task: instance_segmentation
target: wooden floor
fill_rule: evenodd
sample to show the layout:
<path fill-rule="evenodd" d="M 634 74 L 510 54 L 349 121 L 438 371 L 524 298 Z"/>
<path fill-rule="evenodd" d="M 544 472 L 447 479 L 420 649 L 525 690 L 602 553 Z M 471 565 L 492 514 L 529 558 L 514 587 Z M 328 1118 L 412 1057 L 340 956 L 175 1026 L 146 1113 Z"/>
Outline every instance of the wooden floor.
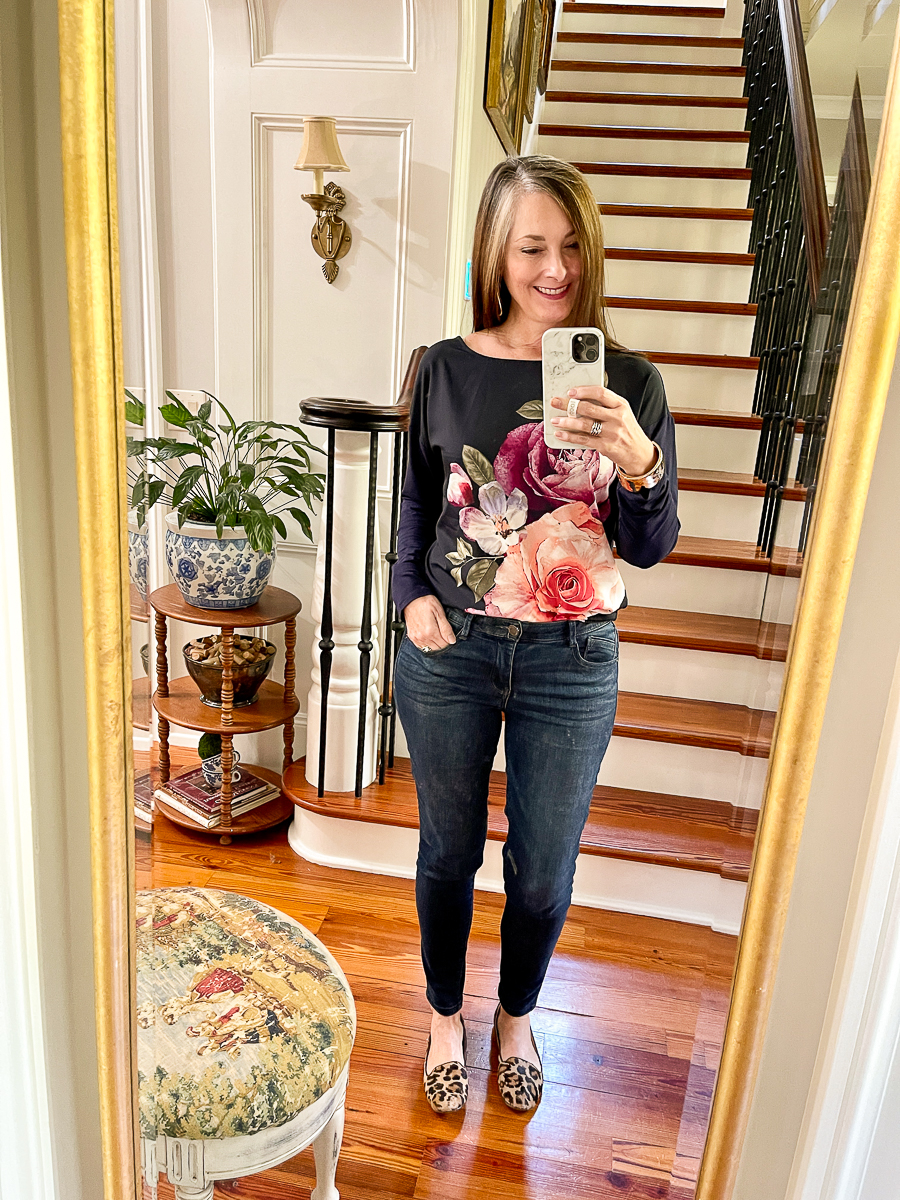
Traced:
<path fill-rule="evenodd" d="M 152 837 L 138 835 L 138 887 L 209 886 L 234 890 L 271 904 L 300 920 L 330 948 L 347 974 L 358 1008 L 358 1034 L 352 1058 L 345 1133 L 336 1181 L 344 1200 L 533 1198 L 537 1200 L 688 1200 L 692 1197 L 722 1036 L 736 939 L 694 926 L 573 906 L 532 1020 L 546 1077 L 543 1102 L 533 1114 L 516 1115 L 502 1105 L 491 1070 L 490 1029 L 495 1003 L 502 897 L 478 892 L 469 954 L 465 1008 L 468 1032 L 469 1102 L 464 1114 L 439 1118 L 426 1104 L 422 1090 L 422 1063 L 429 1019 L 419 955 L 412 881 L 318 867 L 299 859 L 287 845 L 285 827 L 220 846 L 216 839 L 187 832 L 158 815 Z M 215 1196 L 264 1200 L 305 1200 L 314 1182 L 312 1151 L 308 1150 L 272 1171 L 216 1185 Z M 160 1200 L 172 1200 L 172 1189 L 161 1179 Z"/>

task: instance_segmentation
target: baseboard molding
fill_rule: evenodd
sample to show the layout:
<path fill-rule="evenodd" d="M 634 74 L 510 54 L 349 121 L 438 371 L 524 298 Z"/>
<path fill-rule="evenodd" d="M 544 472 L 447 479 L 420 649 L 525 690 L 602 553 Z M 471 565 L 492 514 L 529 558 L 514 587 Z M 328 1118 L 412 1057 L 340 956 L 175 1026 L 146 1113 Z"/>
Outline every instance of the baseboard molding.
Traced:
<path fill-rule="evenodd" d="M 736 935 L 740 928 L 746 885 L 714 874 L 580 854 L 576 870 L 573 904 L 707 926 L 720 933 Z M 298 808 L 287 833 L 290 846 L 301 858 L 319 865 L 404 878 L 414 878 L 418 839 L 417 830 L 326 817 Z M 488 841 L 483 864 L 476 877 L 475 885 L 478 890 L 499 893 L 503 891 L 501 843 Z"/>

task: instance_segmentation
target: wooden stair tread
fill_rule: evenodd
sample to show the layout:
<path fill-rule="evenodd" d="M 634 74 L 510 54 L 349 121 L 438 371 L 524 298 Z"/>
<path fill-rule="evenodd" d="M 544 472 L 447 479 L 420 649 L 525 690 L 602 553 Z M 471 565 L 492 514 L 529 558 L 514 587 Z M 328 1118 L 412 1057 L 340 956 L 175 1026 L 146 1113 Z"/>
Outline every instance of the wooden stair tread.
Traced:
<path fill-rule="evenodd" d="M 690 353 L 654 351 L 644 351 L 647 358 L 652 362 L 664 365 L 679 365 L 734 369 L 756 370 L 759 365 L 759 357 L 724 355 L 709 355 Z"/>
<path fill-rule="evenodd" d="M 777 546 L 771 558 L 765 556 L 754 543 L 732 540 L 694 537 L 681 535 L 675 548 L 664 561 L 678 565 L 687 565 L 770 573 L 777 576 L 799 577 L 802 570 L 803 556 L 797 551 Z"/>
<path fill-rule="evenodd" d="M 583 13 L 601 15 L 632 15 L 701 18 L 710 19 L 723 19 L 725 15 L 725 7 L 713 7 L 666 5 L 590 2 L 590 0 L 565 0 L 563 7 L 564 13 Z"/>
<path fill-rule="evenodd" d="M 621 642 L 703 651 L 738 654 L 776 661 L 785 661 L 791 625 L 732 616 L 689 611 L 647 608 L 630 605 L 618 613 L 616 623 Z"/>
<path fill-rule="evenodd" d="M 762 417 L 756 414 L 718 410 L 674 408 L 670 410 L 676 425 L 729 428 L 756 431 L 762 428 Z"/>
<path fill-rule="evenodd" d="M 629 247 L 606 247 L 604 253 L 607 260 L 652 261 L 691 264 L 741 266 L 752 266 L 756 255 L 748 253 L 692 251 Z M 760 423 L 755 428 L 761 427 L 761 418 L 753 418 Z"/>
<path fill-rule="evenodd" d="M 675 34 L 652 33 L 560 31 L 557 36 L 557 43 L 565 43 L 664 46 L 669 47 L 694 47 L 724 49 L 742 49 L 744 44 L 743 38 L 711 35 L 704 36 Z"/>
<path fill-rule="evenodd" d="M 708 315 L 723 315 L 756 316 L 757 307 L 756 303 L 745 303 L 718 301 L 712 301 L 607 295 L 605 299 L 608 308 L 633 309 L 692 313 Z"/>
<path fill-rule="evenodd" d="M 766 491 L 766 482 L 746 473 L 715 471 L 700 469 L 679 468 L 678 473 L 679 490 L 711 493 L 763 497 Z M 802 501 L 806 499 L 806 488 L 794 480 L 790 480 L 786 483 L 783 495 L 783 500 Z"/>
<path fill-rule="evenodd" d="M 592 125 L 580 124 L 540 123 L 538 132 L 543 136 L 576 137 L 593 137 L 611 139 L 743 143 L 749 143 L 749 131 L 684 128 L 662 126 Z"/>
<path fill-rule="evenodd" d="M 752 173 L 749 168 L 706 166 L 689 166 L 677 164 L 656 164 L 636 162 L 575 162 L 571 164 L 578 168 L 582 174 L 671 178 L 714 179 L 735 180 L 740 181 L 749 179 Z"/>
<path fill-rule="evenodd" d="M 752 709 L 744 705 L 638 693 L 620 692 L 613 734 L 619 736 L 729 751 L 752 757 L 768 757 L 775 717 L 774 712 Z"/>
<path fill-rule="evenodd" d="M 748 98 L 739 96 L 728 96 L 634 92 L 582 92 L 566 90 L 548 90 L 545 94 L 545 101 L 554 102 L 593 103 L 671 107 L 681 107 L 746 109 L 748 105 Z"/>
<path fill-rule="evenodd" d="M 738 220 L 751 221 L 753 216 L 753 208 L 720 208 L 685 206 L 625 204 L 615 204 L 600 202 L 598 208 L 601 214 L 623 216 L 716 220 Z"/>
<path fill-rule="evenodd" d="M 757 811 L 708 800 L 597 785 L 594 791 L 589 818 L 581 842 L 582 853 L 723 874 L 726 878 L 747 879 L 757 820 Z M 385 785 L 371 784 L 358 800 L 350 793 L 327 793 L 321 799 L 304 777 L 305 759 L 294 763 L 284 775 L 283 788 L 301 808 L 326 816 L 411 829 L 418 829 L 416 794 L 409 759 L 397 758 L 393 767 L 386 771 Z M 504 813 L 506 776 L 494 770 L 489 784 L 488 839 L 505 841 L 507 825 Z"/>
<path fill-rule="evenodd" d="M 560 58 L 553 58 L 551 65 L 551 71 L 573 71 L 593 73 L 628 74 L 698 75 L 712 77 L 743 78 L 746 69 L 741 65 L 639 61 L 593 60 L 583 60 Z"/>

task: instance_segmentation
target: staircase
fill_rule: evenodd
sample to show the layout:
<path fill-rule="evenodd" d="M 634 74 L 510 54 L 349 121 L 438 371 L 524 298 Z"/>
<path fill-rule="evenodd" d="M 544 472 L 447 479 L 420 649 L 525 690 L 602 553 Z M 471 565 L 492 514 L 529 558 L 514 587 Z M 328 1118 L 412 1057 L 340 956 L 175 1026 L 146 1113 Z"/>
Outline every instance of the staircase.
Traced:
<path fill-rule="evenodd" d="M 806 491 L 793 483 L 786 489 L 778 544 L 769 559 L 755 547 L 764 485 L 752 476 L 760 422 L 751 412 L 757 362 L 749 352 L 756 306 L 747 302 L 753 258 L 747 247 L 750 217 L 740 36 L 741 10 L 667 4 L 620 4 L 565 0 L 535 148 L 575 163 L 590 181 L 602 213 L 607 247 L 607 289 L 613 327 L 620 342 L 646 352 L 662 373 L 677 427 L 682 537 L 669 559 L 647 573 L 620 562 L 631 606 L 620 616 L 620 697 L 614 733 L 583 839 L 575 890 L 578 901 L 707 924 L 734 933 L 739 925 L 790 628 L 761 614 L 792 612 L 801 562 L 794 547 Z M 290 836 L 296 849 L 317 861 L 360 866 L 362 858 L 347 857 L 349 822 L 365 822 L 368 867 L 408 875 L 415 856 L 415 794 L 406 759 L 399 759 L 388 785 L 368 787 L 362 797 L 327 795 L 319 800 L 295 763 L 285 781 L 303 811 Z M 498 769 L 492 782 L 489 845 L 481 882 L 490 889 L 502 887 L 498 847 L 504 836 L 503 775 Z"/>

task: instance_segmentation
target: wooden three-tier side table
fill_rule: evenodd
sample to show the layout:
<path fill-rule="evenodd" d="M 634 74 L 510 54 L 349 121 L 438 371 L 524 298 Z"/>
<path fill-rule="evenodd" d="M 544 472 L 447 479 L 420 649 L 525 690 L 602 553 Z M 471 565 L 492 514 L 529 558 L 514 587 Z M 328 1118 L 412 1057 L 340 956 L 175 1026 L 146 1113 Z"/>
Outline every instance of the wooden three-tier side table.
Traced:
<path fill-rule="evenodd" d="M 295 692 L 296 615 L 301 609 L 301 601 L 289 592 L 269 585 L 255 606 L 231 610 L 204 610 L 186 603 L 175 583 L 153 591 L 148 599 L 155 613 L 157 686 L 151 701 L 158 714 L 160 782 L 164 784 L 170 779 L 169 724 L 221 735 L 223 779 L 221 795 L 221 823 L 208 830 L 160 800 L 156 800 L 159 810 L 173 822 L 184 827 L 218 836 L 223 845 L 230 843 L 232 836 L 252 833 L 273 827 L 293 815 L 294 803 L 282 793 L 264 805 L 232 818 L 233 735 L 259 732 L 282 725 L 284 729 L 284 769 L 290 764 L 293 752 L 294 718 L 300 707 Z M 169 681 L 167 642 L 169 617 L 188 623 L 217 627 L 221 630 L 223 667 L 222 708 L 217 710 L 203 703 L 197 685 L 188 675 Z M 253 705 L 233 708 L 233 663 L 234 629 L 285 624 L 284 685 L 265 680 Z M 247 771 L 281 788 L 281 775 L 258 765 L 243 764 Z"/>

